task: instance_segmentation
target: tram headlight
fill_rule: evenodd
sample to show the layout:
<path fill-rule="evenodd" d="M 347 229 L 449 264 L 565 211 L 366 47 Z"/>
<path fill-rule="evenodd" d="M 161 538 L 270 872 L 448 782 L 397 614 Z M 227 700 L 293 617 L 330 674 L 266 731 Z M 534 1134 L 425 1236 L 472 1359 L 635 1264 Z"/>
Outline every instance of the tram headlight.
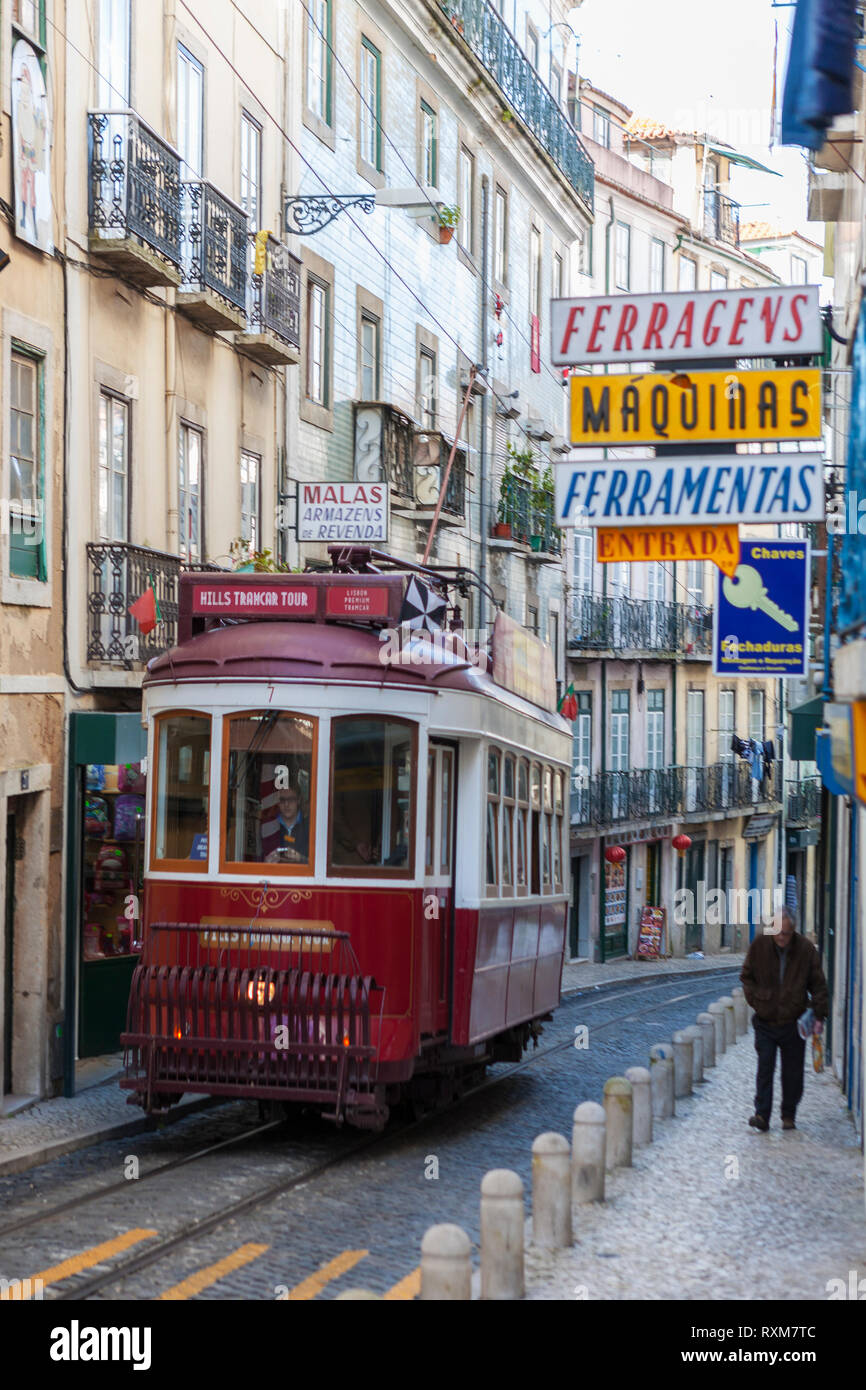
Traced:
<path fill-rule="evenodd" d="M 273 1001 L 275 994 L 275 983 L 261 981 L 252 981 L 248 984 L 247 991 L 247 997 L 250 1002 L 254 1002 L 260 1007 Z"/>

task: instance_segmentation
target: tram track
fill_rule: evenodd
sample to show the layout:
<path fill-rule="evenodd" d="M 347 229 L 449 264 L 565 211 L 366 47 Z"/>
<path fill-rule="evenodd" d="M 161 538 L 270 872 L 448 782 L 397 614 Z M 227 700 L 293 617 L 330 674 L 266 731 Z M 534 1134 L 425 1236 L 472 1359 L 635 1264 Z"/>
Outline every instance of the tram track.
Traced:
<path fill-rule="evenodd" d="M 182 1246 L 309 1183 L 375 1149 L 386 1149 L 402 1143 L 406 1137 L 549 1057 L 575 1046 L 573 1035 L 532 1051 L 528 1056 L 470 1088 L 446 1104 L 379 1134 L 369 1135 L 347 1149 L 289 1177 L 280 1178 L 184 1226 L 104 1272 L 50 1297 L 51 1301 L 76 1301 L 90 1299 L 167 1257 Z M 164 1174 L 283 1126 L 284 1120 L 270 1122 L 149 1170 L 138 1181 Z M 0 1229 L 0 1242 L 5 1235 L 51 1220 L 86 1202 L 94 1202 L 121 1190 L 129 1192 L 129 1183 L 122 1181 L 65 1202 L 45 1212 L 34 1213 Z M 591 1025 L 592 1031 L 597 1034 L 697 996 L 714 988 L 707 976 L 701 976 L 701 983 L 694 988 Z M 590 993 L 565 996 L 558 1012 L 610 1002 L 626 996 L 639 1004 L 645 995 L 675 984 L 668 978 L 662 983 L 650 980 L 612 995 Z"/>

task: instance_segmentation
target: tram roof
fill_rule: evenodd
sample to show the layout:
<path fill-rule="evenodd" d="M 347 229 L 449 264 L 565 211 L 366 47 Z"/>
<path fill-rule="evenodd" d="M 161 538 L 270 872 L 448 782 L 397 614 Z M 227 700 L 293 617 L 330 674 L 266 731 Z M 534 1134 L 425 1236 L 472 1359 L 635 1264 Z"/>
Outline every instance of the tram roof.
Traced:
<path fill-rule="evenodd" d="M 383 661 L 383 644 L 378 631 L 349 624 L 270 622 L 248 621 L 211 629 L 151 660 L 144 675 L 144 688 L 173 683 L 261 681 L 379 685 L 384 689 L 407 688 L 455 691 L 492 698 L 564 731 L 570 727 L 556 714 L 511 693 L 476 666 L 439 644 L 405 631 L 390 660 Z"/>

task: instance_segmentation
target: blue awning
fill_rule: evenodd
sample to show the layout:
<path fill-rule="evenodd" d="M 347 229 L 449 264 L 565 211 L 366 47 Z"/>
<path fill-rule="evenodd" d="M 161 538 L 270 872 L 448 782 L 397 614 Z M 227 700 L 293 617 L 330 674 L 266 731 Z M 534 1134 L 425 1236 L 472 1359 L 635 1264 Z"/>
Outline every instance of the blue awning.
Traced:
<path fill-rule="evenodd" d="M 853 84 L 856 37 L 855 0 L 797 0 L 783 97 L 781 144 L 801 146 L 817 151 L 825 144 L 826 132 L 835 117 L 852 111 L 854 107 Z"/>

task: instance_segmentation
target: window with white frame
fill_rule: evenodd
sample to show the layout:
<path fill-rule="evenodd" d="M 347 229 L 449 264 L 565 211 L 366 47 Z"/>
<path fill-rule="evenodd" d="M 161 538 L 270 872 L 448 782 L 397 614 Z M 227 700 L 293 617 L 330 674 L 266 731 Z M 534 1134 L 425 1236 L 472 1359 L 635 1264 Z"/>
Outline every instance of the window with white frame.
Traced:
<path fill-rule="evenodd" d="M 558 253 L 554 253 L 552 260 L 552 275 L 551 282 L 552 298 L 561 298 L 564 293 L 564 266 L 563 257 Z"/>
<path fill-rule="evenodd" d="M 326 125 L 331 126 L 331 64 L 329 44 L 331 38 L 332 0 L 307 0 L 306 7 L 307 66 L 306 77 L 306 105 L 309 111 Z"/>
<path fill-rule="evenodd" d="M 684 255 L 680 255 L 678 269 L 678 288 L 682 291 L 692 291 L 696 289 L 697 275 L 697 264 L 695 259 Z"/>
<path fill-rule="evenodd" d="M 728 276 L 727 272 L 712 270 L 710 274 L 710 289 L 716 291 L 726 289 L 728 285 Z"/>
<path fill-rule="evenodd" d="M 309 275 L 307 286 L 307 343 L 306 366 L 306 394 L 308 399 L 316 404 L 327 406 L 329 388 L 327 367 L 328 335 L 329 286 Z"/>
<path fill-rule="evenodd" d="M 382 170 L 381 95 L 381 55 L 377 47 L 364 36 L 361 42 L 360 71 L 360 149 L 362 161 L 376 171 Z"/>
<path fill-rule="evenodd" d="M 128 535 L 129 404 L 124 398 L 103 389 L 99 395 L 97 490 L 97 520 L 100 541 L 127 541 Z"/>
<path fill-rule="evenodd" d="M 438 152 L 437 113 L 427 102 L 422 99 L 420 104 L 421 122 L 421 148 L 420 157 L 422 181 L 427 184 L 436 187 L 438 172 Z"/>
<path fill-rule="evenodd" d="M 497 186 L 495 194 L 495 228 L 494 251 L 494 277 L 499 283 L 505 285 L 507 278 L 508 234 L 507 230 L 508 214 L 508 197 L 503 189 Z"/>
<path fill-rule="evenodd" d="M 179 432 L 178 482 L 179 486 L 179 548 L 181 557 L 189 563 L 202 560 L 202 507 L 203 433 L 200 429 L 181 421 Z"/>
<path fill-rule="evenodd" d="M 764 691 L 752 688 L 749 692 L 749 737 L 763 742 L 765 738 L 765 696 Z"/>
<path fill-rule="evenodd" d="M 631 230 L 629 225 L 617 221 L 615 237 L 615 280 L 616 288 L 627 292 L 630 288 L 630 254 Z"/>
<path fill-rule="evenodd" d="M 719 760 L 723 762 L 733 761 L 734 753 L 731 744 L 735 731 L 735 691 L 731 689 L 721 689 L 718 695 L 718 748 Z"/>
<path fill-rule="evenodd" d="M 98 25 L 97 105 L 104 110 L 127 107 L 130 103 L 129 64 L 130 29 L 130 0 L 99 0 Z"/>
<path fill-rule="evenodd" d="M 611 691 L 610 714 L 610 734 L 609 765 L 611 771 L 626 771 L 629 767 L 629 752 L 630 692 L 626 690 Z"/>
<path fill-rule="evenodd" d="M 646 767 L 658 770 L 666 765 L 665 754 L 664 722 L 665 714 L 665 698 L 663 689 L 651 689 L 646 692 Z"/>
<path fill-rule="evenodd" d="M 475 160 L 473 154 L 461 144 L 458 155 L 458 195 L 460 212 L 457 227 L 457 238 L 459 243 L 469 255 L 473 254 L 475 185 Z"/>
<path fill-rule="evenodd" d="M 592 137 L 595 142 L 607 148 L 611 147 L 611 121 L 609 113 L 601 107 L 593 106 L 593 118 Z"/>
<path fill-rule="evenodd" d="M 593 587 L 593 568 L 594 556 L 593 531 L 586 529 L 574 529 L 573 534 L 573 590 L 575 595 L 592 593 Z"/>
<path fill-rule="evenodd" d="M 427 429 L 435 429 L 437 416 L 436 361 L 436 353 L 427 348 L 421 348 L 419 352 L 419 414 L 422 426 Z"/>
<path fill-rule="evenodd" d="M 260 124 L 244 111 L 241 116 L 240 181 L 240 204 L 249 219 L 249 231 L 254 232 L 259 231 L 261 204 L 261 142 L 262 132 Z"/>
<path fill-rule="evenodd" d="M 361 314 L 360 329 L 360 383 L 361 399 L 365 401 L 374 401 L 379 399 L 380 391 L 380 321 L 377 317 L 365 311 Z"/>
<path fill-rule="evenodd" d="M 649 288 L 651 293 L 662 293 L 665 288 L 665 245 L 663 240 L 656 238 L 651 238 L 650 243 Z"/>
<path fill-rule="evenodd" d="M 199 178 L 203 175 L 204 101 L 204 67 L 181 43 L 177 45 L 177 146 L 182 162 L 182 177 L 189 179 Z"/>
<path fill-rule="evenodd" d="M 806 284 L 808 280 L 808 265 L 806 259 L 792 254 L 791 261 L 791 284 Z"/>
<path fill-rule="evenodd" d="M 541 283 L 542 246 L 541 231 L 533 224 L 530 228 L 530 248 L 529 299 L 530 315 L 534 317 L 540 317 Z"/>
<path fill-rule="evenodd" d="M 240 457 L 241 525 L 241 539 L 246 542 L 249 552 L 254 553 L 260 551 L 260 484 L 261 456 L 247 450 L 242 450 Z"/>
<path fill-rule="evenodd" d="M 705 596 L 705 562 L 701 560 L 689 560 L 686 566 L 686 585 L 690 601 L 697 606 L 704 606 Z"/>
<path fill-rule="evenodd" d="M 45 432 L 43 424 L 44 410 L 45 360 L 43 352 L 13 341 L 10 354 L 9 429 L 8 569 L 11 578 L 36 580 L 44 583 L 47 579 L 46 541 L 44 524 L 45 510 Z"/>

